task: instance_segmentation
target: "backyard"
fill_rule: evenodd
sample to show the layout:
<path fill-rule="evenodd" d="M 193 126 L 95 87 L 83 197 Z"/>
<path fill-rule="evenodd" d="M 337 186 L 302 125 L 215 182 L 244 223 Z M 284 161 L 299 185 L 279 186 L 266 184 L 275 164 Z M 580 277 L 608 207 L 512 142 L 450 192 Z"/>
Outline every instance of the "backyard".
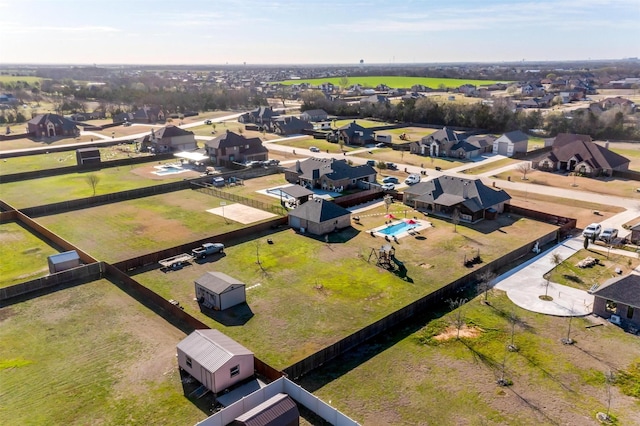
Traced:
<path fill-rule="evenodd" d="M 176 344 L 186 336 L 155 313 L 147 309 L 105 279 L 53 292 L 33 299 L 0 307 L 0 375 L 3 424 L 36 424 L 83 425 L 90 424 L 123 425 L 144 425 L 151 424 L 175 425 L 194 424 L 208 416 L 185 397 L 176 360 Z"/>
<path fill-rule="evenodd" d="M 464 256 L 474 256 L 479 252 L 485 263 L 553 230 L 554 226 L 519 218 L 502 216 L 497 221 L 487 221 L 472 227 L 459 225 L 456 233 L 451 223 L 428 217 L 434 226 L 423 230 L 417 235 L 400 239 L 395 245 L 395 257 L 406 266 L 406 274 L 393 273 L 374 265 L 376 257 L 371 253 L 387 243 L 381 237 L 374 238 L 365 231 L 385 223 L 385 208 L 379 207 L 360 216 L 360 224 L 330 236 L 329 241 L 302 236 L 289 229 L 264 234 L 251 241 L 227 247 L 224 256 L 197 262 L 179 271 L 166 273 L 158 269 L 136 274 L 136 279 L 165 298 L 178 300 L 187 312 L 245 344 L 269 364 L 277 368 L 283 368 L 423 296 L 472 270 L 463 266 Z M 209 270 L 223 271 L 247 284 L 247 307 L 232 309 L 224 313 L 211 313 L 215 319 L 202 312 L 193 298 L 193 281 Z M 395 205 L 390 210 L 399 218 L 405 218 L 405 206 Z M 412 217 L 416 213 L 407 209 L 406 217 Z"/>
<path fill-rule="evenodd" d="M 640 346 L 637 338 L 604 321 L 590 317 L 572 319 L 571 337 L 576 343 L 564 346 L 559 340 L 568 334 L 569 319 L 542 315 L 524 310 L 512 304 L 503 292 L 492 290 L 489 296 L 490 305 L 481 304 L 480 297 L 445 315 L 435 313 L 422 323 L 394 330 L 304 376 L 299 382 L 302 386 L 363 424 L 431 424 L 454 425 L 464 424 L 573 425 L 598 425 L 595 414 L 607 411 L 607 387 L 605 375 L 610 371 L 623 378 L 619 370 L 632 371 L 634 363 L 640 363 Z M 638 425 L 639 400 L 621 393 L 621 388 L 613 385 L 610 412 L 620 425 Z M 517 351 L 511 352 L 505 350 L 512 338 Z M 510 386 L 499 386 L 495 382 L 502 377 Z M 611 351 L 612 347 L 628 348 L 623 351 Z M 457 329 L 460 325 L 460 340 L 456 339 Z"/>
<path fill-rule="evenodd" d="M 394 150 L 390 148 L 381 148 L 368 151 L 361 151 L 353 155 L 361 158 L 372 159 L 376 161 L 391 162 L 413 166 L 419 166 L 433 169 L 439 166 L 442 170 L 446 170 L 466 164 L 456 159 L 441 157 L 435 157 L 421 156 L 416 154 L 412 154 L 407 151 Z"/>
<path fill-rule="evenodd" d="M 59 253 L 57 250 L 16 222 L 5 222 L 0 225 L 0 267 L 0 287 L 4 287 L 20 283 L 46 275 L 49 273 L 47 260 L 48 256 Z"/>
<path fill-rule="evenodd" d="M 106 168 L 93 172 L 72 173 L 61 175 L 23 181 L 4 183 L 0 185 L 3 201 L 7 202 L 17 208 L 25 208 L 93 196 L 93 186 L 87 181 L 88 176 L 95 175 L 98 179 L 95 189 L 95 195 L 105 194 L 156 185 L 163 183 L 181 180 L 186 177 L 197 177 L 200 173 L 191 171 L 183 173 L 160 176 L 152 174 L 153 165 L 138 164 L 134 165 Z"/>
<path fill-rule="evenodd" d="M 244 227 L 242 223 L 234 221 L 232 217 L 224 217 L 207 212 L 208 209 L 219 208 L 223 200 L 195 190 L 184 190 L 84 209 L 71 212 L 37 218 L 38 222 L 98 259 L 114 262 L 153 252 Z M 274 204 L 279 202 L 273 198 Z M 227 202 L 228 207 L 233 203 Z"/>

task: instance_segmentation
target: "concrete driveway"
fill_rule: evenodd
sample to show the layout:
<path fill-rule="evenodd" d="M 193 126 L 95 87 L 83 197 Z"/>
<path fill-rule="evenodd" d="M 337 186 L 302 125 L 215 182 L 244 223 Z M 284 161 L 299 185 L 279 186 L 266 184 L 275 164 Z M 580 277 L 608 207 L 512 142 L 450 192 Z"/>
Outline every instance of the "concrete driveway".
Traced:
<path fill-rule="evenodd" d="M 542 276 L 554 267 L 551 260 L 553 253 L 558 253 L 565 260 L 583 247 L 583 240 L 581 236 L 564 241 L 523 264 L 500 276 L 494 280 L 494 288 L 505 291 L 510 300 L 521 308 L 531 311 L 556 316 L 583 316 L 591 314 L 594 296 L 585 291 L 550 282 L 547 289 L 545 289 L 547 282 Z M 550 301 L 541 300 L 539 296 L 546 294 L 554 299 Z"/>

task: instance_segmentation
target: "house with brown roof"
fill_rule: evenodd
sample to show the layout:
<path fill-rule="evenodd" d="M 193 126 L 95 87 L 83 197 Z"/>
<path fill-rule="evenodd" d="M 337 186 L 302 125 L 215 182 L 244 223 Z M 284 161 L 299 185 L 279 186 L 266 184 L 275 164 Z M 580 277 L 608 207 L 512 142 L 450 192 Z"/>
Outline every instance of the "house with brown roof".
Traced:
<path fill-rule="evenodd" d="M 300 185 L 309 188 L 334 190 L 338 188 L 346 189 L 358 187 L 358 182 L 376 183 L 376 171 L 371 165 L 350 165 L 344 160 L 339 160 L 331 158 L 310 158 L 303 161 L 298 160 L 295 164 L 284 171 L 286 180 L 291 183 Z"/>
<path fill-rule="evenodd" d="M 633 327 L 637 330 L 640 329 L 640 276 L 636 273 L 631 273 L 625 276 L 613 278 L 607 281 L 593 293 L 594 298 L 593 307 L 593 313 L 597 315 L 611 320 L 613 315 L 618 316 L 612 320 L 619 324 L 625 328 Z"/>
<path fill-rule="evenodd" d="M 74 137 L 79 136 L 79 130 L 74 122 L 60 115 L 51 113 L 38 115 L 27 122 L 27 128 L 28 132 L 37 138 L 48 137 Z"/>
<path fill-rule="evenodd" d="M 152 129 L 150 134 L 143 137 L 137 140 L 140 145 L 141 151 L 151 151 L 155 153 L 182 152 L 185 151 L 192 151 L 197 149 L 197 145 L 194 133 L 180 128 L 176 126 L 170 125 L 159 129 Z"/>
<path fill-rule="evenodd" d="M 219 166 L 228 166 L 232 163 L 245 163 L 251 161 L 264 161 L 268 159 L 268 150 L 263 144 L 261 138 L 247 138 L 243 135 L 240 135 L 230 131 L 227 132 L 205 143 L 205 150 L 214 165 Z"/>
<path fill-rule="evenodd" d="M 584 176 L 594 177 L 599 176 L 610 176 L 615 171 L 628 171 L 630 160 L 600 145 L 593 143 L 589 135 L 564 134 L 557 135 L 554 141 L 550 152 L 543 154 L 532 161 L 532 168 L 547 171 L 577 172 Z"/>
<path fill-rule="evenodd" d="M 279 116 L 278 112 L 273 111 L 272 107 L 261 106 L 251 111 L 247 112 L 243 114 L 238 118 L 238 122 L 242 123 L 265 124 L 269 123 L 272 120 Z"/>
<path fill-rule="evenodd" d="M 479 179 L 470 179 L 444 175 L 428 181 L 420 182 L 406 189 L 403 194 L 403 203 L 417 210 L 441 216 L 449 217 L 457 210 L 462 221 L 473 223 L 488 217 L 492 217 L 504 211 L 504 205 L 509 203 L 511 197 L 503 190 L 495 190 L 487 186 Z"/>

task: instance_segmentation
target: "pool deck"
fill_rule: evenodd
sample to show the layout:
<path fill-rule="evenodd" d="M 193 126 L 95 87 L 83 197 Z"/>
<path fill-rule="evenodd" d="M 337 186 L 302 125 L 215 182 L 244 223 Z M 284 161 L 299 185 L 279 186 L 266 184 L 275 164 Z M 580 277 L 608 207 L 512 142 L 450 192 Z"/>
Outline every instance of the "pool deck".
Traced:
<path fill-rule="evenodd" d="M 321 198 L 329 200 L 339 197 L 343 194 L 324 190 L 314 189 L 310 189 L 314 194 L 313 198 Z M 292 184 L 287 184 L 256 191 L 258 193 L 270 196 L 276 198 L 281 198 L 281 196 L 278 192 L 277 194 L 270 191 L 280 190 L 288 187 L 295 186 Z M 287 198 L 286 194 L 282 194 L 282 198 Z"/>
<path fill-rule="evenodd" d="M 367 231 L 368 233 L 372 233 L 376 236 L 400 239 L 409 236 L 413 236 L 423 230 L 431 226 L 431 223 L 427 221 L 419 219 L 413 219 L 416 223 L 408 226 L 412 226 L 392 235 L 388 235 L 380 232 L 388 227 L 402 223 L 406 223 L 407 220 L 397 220 L 392 222 L 372 229 Z"/>

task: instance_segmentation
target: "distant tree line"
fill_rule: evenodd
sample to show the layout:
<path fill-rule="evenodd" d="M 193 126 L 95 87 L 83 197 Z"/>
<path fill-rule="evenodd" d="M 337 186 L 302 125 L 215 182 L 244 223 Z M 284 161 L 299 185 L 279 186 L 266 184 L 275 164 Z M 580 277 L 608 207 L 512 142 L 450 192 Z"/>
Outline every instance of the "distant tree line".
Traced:
<path fill-rule="evenodd" d="M 533 129 L 541 129 L 550 137 L 564 132 L 590 135 L 593 139 L 640 139 L 640 133 L 635 126 L 625 126 L 625 113 L 618 111 L 606 111 L 598 116 L 589 110 L 580 110 L 573 112 L 571 118 L 559 112 L 543 116 L 540 110 L 515 110 L 507 100 L 499 98 L 494 99 L 491 105 L 479 103 L 465 104 L 450 102 L 437 102 L 427 97 L 415 99 L 408 99 L 396 104 L 383 103 L 373 104 L 349 104 L 342 100 L 329 100 L 321 93 L 316 91 L 303 94 L 302 112 L 309 109 L 323 109 L 331 115 L 369 117 L 391 122 L 404 122 L 481 129 L 495 133 L 502 133 L 515 130 L 527 132 Z"/>

